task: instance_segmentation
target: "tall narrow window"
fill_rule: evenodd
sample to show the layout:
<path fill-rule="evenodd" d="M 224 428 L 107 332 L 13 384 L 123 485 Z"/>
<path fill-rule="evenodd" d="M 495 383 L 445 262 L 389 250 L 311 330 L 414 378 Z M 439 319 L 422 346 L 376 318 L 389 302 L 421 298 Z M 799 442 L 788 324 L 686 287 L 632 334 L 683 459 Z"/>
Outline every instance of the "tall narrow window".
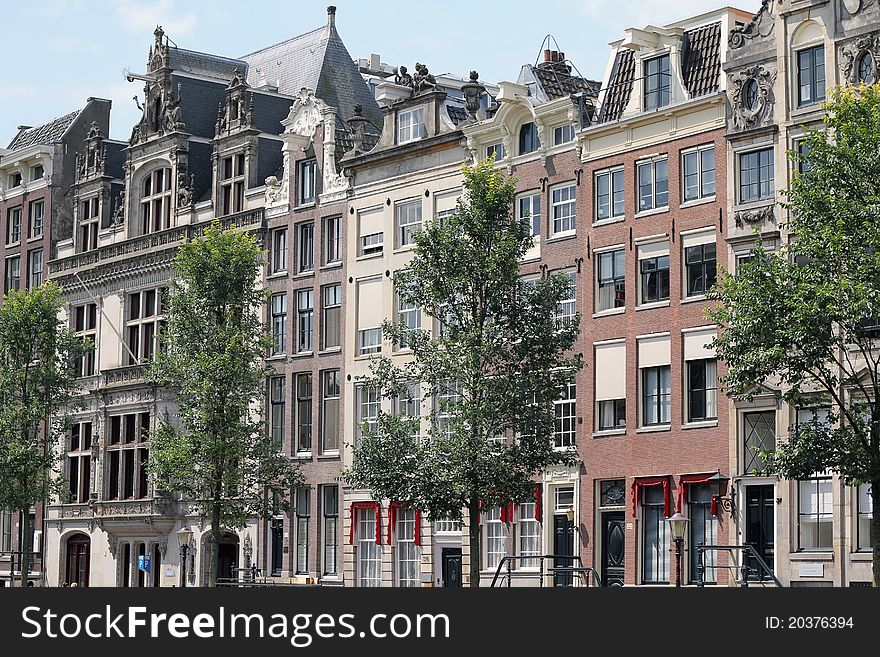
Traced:
<path fill-rule="evenodd" d="M 20 256 L 14 256 L 5 259 L 5 266 L 4 293 L 7 293 L 11 290 L 19 290 L 21 285 L 21 265 Z"/>
<path fill-rule="evenodd" d="M 69 497 L 69 501 L 73 503 L 85 503 L 89 500 L 91 466 L 92 422 L 77 422 L 71 427 L 68 440 L 67 461 L 67 473 Z"/>
<path fill-rule="evenodd" d="M 270 258 L 271 268 L 270 272 L 273 274 L 282 273 L 287 271 L 288 242 L 288 228 L 284 228 L 276 229 L 271 232 L 271 251 Z"/>
<path fill-rule="evenodd" d="M 687 406 L 687 411 L 688 422 L 696 422 L 717 419 L 717 390 L 716 359 L 702 359 L 687 361 L 687 391 L 688 395 Z"/>
<path fill-rule="evenodd" d="M 540 237 L 541 233 L 541 194 L 534 193 L 522 196 L 517 199 L 517 219 L 521 221 L 525 221 L 529 223 L 531 227 L 531 232 L 533 237 Z"/>
<path fill-rule="evenodd" d="M 521 155 L 530 153 L 536 151 L 540 146 L 537 127 L 534 122 L 527 122 L 520 127 L 519 138 L 519 154 Z"/>
<path fill-rule="evenodd" d="M 44 209 L 45 205 L 43 200 L 39 200 L 33 201 L 29 204 L 29 236 L 32 238 L 42 236 L 44 232 Z"/>
<path fill-rule="evenodd" d="M 824 47 L 820 45 L 802 50 L 797 52 L 798 86 L 798 104 L 802 106 L 818 102 L 825 99 L 825 80 Z"/>
<path fill-rule="evenodd" d="M 595 344 L 594 391 L 596 402 L 596 430 L 603 431 L 626 429 L 626 340 L 615 340 Z"/>
<path fill-rule="evenodd" d="M 398 114 L 398 143 L 402 144 L 424 138 L 427 134 L 424 118 L 424 109 L 420 107 L 399 111 Z"/>
<path fill-rule="evenodd" d="M 144 180 L 142 185 L 140 202 L 141 210 L 141 234 L 146 234 L 163 230 L 170 227 L 172 206 L 171 199 L 171 169 L 166 167 L 158 169 L 150 173 Z"/>
<path fill-rule="evenodd" d="M 308 272 L 314 270 L 314 223 L 310 222 L 297 225 L 298 273 Z"/>
<path fill-rule="evenodd" d="M 312 159 L 300 162 L 298 166 L 298 205 L 304 205 L 314 203 L 316 195 L 316 175 L 317 171 L 316 160 Z"/>
<path fill-rule="evenodd" d="M 685 202 L 713 197 L 716 191 L 715 176 L 715 156 L 714 145 L 709 145 L 682 152 L 682 197 Z"/>
<path fill-rule="evenodd" d="M 639 212 L 668 207 L 668 159 L 664 157 L 652 161 L 639 163 L 637 167 L 638 189 L 638 202 Z"/>
<path fill-rule="evenodd" d="M 554 235 L 574 231 L 576 227 L 576 186 L 573 184 L 565 184 L 567 185 L 558 186 L 551 189 L 551 200 L 552 234 Z"/>
<path fill-rule="evenodd" d="M 357 583 L 359 587 L 379 587 L 381 582 L 381 553 L 376 534 L 376 509 L 368 508 L 360 508 L 357 513 Z"/>
<path fill-rule="evenodd" d="M 323 546 L 323 558 L 322 569 L 324 575 L 338 575 L 338 517 L 339 513 L 338 502 L 338 487 L 334 485 L 323 485 L 322 490 L 322 510 L 323 524 L 322 528 Z"/>
<path fill-rule="evenodd" d="M 72 327 L 79 338 L 88 343 L 88 347 L 84 350 L 78 360 L 76 367 L 77 374 L 82 377 L 95 375 L 96 331 L 96 321 L 97 317 L 96 304 L 92 303 L 71 307 Z"/>
<path fill-rule="evenodd" d="M 107 440 L 107 458 L 105 458 L 105 485 L 107 489 L 107 499 L 141 499 L 148 496 L 148 458 L 150 423 L 150 412 L 142 412 L 110 416 Z"/>
<path fill-rule="evenodd" d="M 873 547 L 872 535 L 871 533 L 873 513 L 873 496 L 871 490 L 871 484 L 863 484 L 857 488 L 858 538 L 857 544 L 860 551 L 870 551 Z"/>
<path fill-rule="evenodd" d="M 576 390 L 575 381 L 571 380 L 563 389 L 560 399 L 554 402 L 555 414 L 554 447 L 559 448 L 570 448 L 575 446 L 576 438 Z"/>
<path fill-rule="evenodd" d="M 28 285 L 29 289 L 34 289 L 40 286 L 43 281 L 43 249 L 36 249 L 29 252 L 28 257 L 29 262 L 28 281 Z"/>
<path fill-rule="evenodd" d="M 340 262 L 342 258 L 341 251 L 341 217 L 336 216 L 325 218 L 324 223 L 323 237 L 324 243 L 324 263 L 328 264 Z"/>
<path fill-rule="evenodd" d="M 519 562 L 519 568 L 539 568 L 539 562 L 538 557 L 541 553 L 541 539 L 540 524 L 536 518 L 536 502 L 518 504 L 519 518 L 518 524 L 519 542 L 519 557 L 526 557 Z"/>
<path fill-rule="evenodd" d="M 327 285 L 322 288 L 323 304 L 322 329 L 322 349 L 328 349 L 340 347 L 341 308 L 341 284 L 337 284 Z"/>
<path fill-rule="evenodd" d="M 669 566 L 670 536 L 668 530 L 668 523 L 664 514 L 665 504 L 664 490 L 662 486 L 653 486 L 642 489 L 643 561 L 643 582 L 648 583 L 665 583 L 669 581 Z"/>
<path fill-rule="evenodd" d="M 641 303 L 644 304 L 661 302 L 669 299 L 669 254 L 645 257 L 639 260 Z"/>
<path fill-rule="evenodd" d="M 670 71 L 670 59 L 668 55 L 664 55 L 646 61 L 644 65 L 644 105 L 646 110 L 651 110 L 666 106 L 670 103 L 671 76 Z"/>
<path fill-rule="evenodd" d="M 624 169 L 620 167 L 613 169 L 597 172 L 595 176 L 595 204 L 596 210 L 595 221 L 601 221 L 624 216 L 625 209 L 624 204 L 625 199 L 624 192 Z"/>
<path fill-rule="evenodd" d="M 685 247 L 685 262 L 687 285 L 687 297 L 699 296 L 707 294 L 715 284 L 717 275 L 716 246 L 714 242 Z"/>
<path fill-rule="evenodd" d="M 380 406 L 380 396 L 378 387 L 368 386 L 358 386 L 357 390 L 357 422 L 356 433 L 359 437 L 363 435 L 364 431 L 375 432 L 377 428 Z"/>
<path fill-rule="evenodd" d="M 269 379 L 269 432 L 273 446 L 276 451 L 283 450 L 284 440 L 286 405 L 286 380 L 284 376 L 274 376 Z"/>
<path fill-rule="evenodd" d="M 434 412 L 437 434 L 448 439 L 453 436 L 456 424 L 456 409 L 462 398 L 461 387 L 458 381 L 447 379 L 440 382 L 434 400 Z"/>
<path fill-rule="evenodd" d="M 419 308 L 415 303 L 407 301 L 397 292 L 396 297 L 397 314 L 396 321 L 397 324 L 404 324 L 410 330 L 414 331 L 420 329 L 421 325 L 421 312 Z M 409 342 L 405 336 L 397 347 L 404 349 L 409 347 Z"/>
<path fill-rule="evenodd" d="M 412 422 L 410 437 L 417 441 L 420 435 L 421 399 L 421 389 L 419 381 L 410 381 L 395 399 L 395 411 L 398 416 L 404 419 Z"/>
<path fill-rule="evenodd" d="M 163 322 L 162 289 L 153 289 L 128 294 L 127 325 L 128 360 L 130 365 L 150 361 L 154 356 Z"/>
<path fill-rule="evenodd" d="M 504 524 L 501 520 L 501 511 L 500 507 L 493 507 L 487 511 L 484 518 L 486 549 L 486 567 L 489 569 L 496 569 L 507 552 L 506 541 L 506 533 Z"/>
<path fill-rule="evenodd" d="M 79 235 L 78 252 L 83 252 L 93 250 L 97 248 L 97 240 L 100 221 L 99 198 L 95 197 L 84 200 L 80 205 L 81 214 L 79 218 Z"/>
<path fill-rule="evenodd" d="M 297 452 L 310 452 L 312 444 L 312 375 L 308 373 L 296 374 L 296 415 L 297 419 L 296 430 L 296 444 Z"/>
<path fill-rule="evenodd" d="M 422 205 L 421 200 L 416 200 L 397 204 L 395 208 L 395 217 L 397 241 L 398 248 L 409 246 L 415 244 L 415 235 L 422 230 Z"/>
<path fill-rule="evenodd" d="M 313 349 L 313 328 L 314 306 L 314 291 L 310 289 L 297 291 L 297 353 L 311 352 Z"/>
<path fill-rule="evenodd" d="M 687 487 L 688 493 L 689 538 L 690 546 L 707 545 L 717 545 L 718 518 L 711 513 L 712 499 L 711 484 L 703 484 L 693 484 Z M 704 553 L 704 571 L 703 578 L 705 582 L 717 582 L 717 571 L 715 567 L 715 553 L 707 549 Z M 698 551 L 692 547 L 689 551 L 690 556 L 689 571 L 691 583 L 697 583 L 699 579 L 699 567 L 700 555 Z"/>
<path fill-rule="evenodd" d="M 798 481 L 799 507 L 799 550 L 804 551 L 830 551 L 833 547 L 832 531 L 833 521 L 832 481 L 830 476 L 817 476 Z"/>
<path fill-rule="evenodd" d="M 271 321 L 273 345 L 271 351 L 273 355 L 281 354 L 285 353 L 286 347 L 287 319 L 287 293 L 280 293 L 271 296 Z"/>
<path fill-rule="evenodd" d="M 739 197 L 740 204 L 772 198 L 774 194 L 774 174 L 773 151 L 772 147 L 740 154 L 739 159 L 740 192 Z"/>
<path fill-rule="evenodd" d="M 334 453 L 339 451 L 339 437 L 340 389 L 339 370 L 329 370 L 321 373 L 322 380 L 321 385 L 322 421 L 321 436 L 322 444 L 321 449 L 322 453 Z"/>
<path fill-rule="evenodd" d="M 642 406 L 643 418 L 642 425 L 647 426 L 669 424 L 671 419 L 671 395 L 670 366 L 647 367 L 641 370 L 642 378 Z"/>
<path fill-rule="evenodd" d="M 416 510 L 407 508 L 397 508 L 395 527 L 397 546 L 396 558 L 397 562 L 397 581 L 399 587 L 417 587 L 421 586 L 419 549 L 416 543 Z"/>
<path fill-rule="evenodd" d="M 567 326 L 573 322 L 576 316 L 577 311 L 576 304 L 577 291 L 576 272 L 573 270 L 564 272 L 569 282 L 568 288 L 557 304 L 556 319 L 556 323 L 557 327 Z"/>
<path fill-rule="evenodd" d="M 743 438 L 742 461 L 744 465 L 743 474 L 751 474 L 757 471 L 762 471 L 764 467 L 764 462 L 758 450 L 775 451 L 775 411 L 762 411 L 760 412 L 751 412 L 743 414 Z"/>
<path fill-rule="evenodd" d="M 296 572 L 299 574 L 307 574 L 309 571 L 309 536 L 311 491 L 309 487 L 300 487 L 296 489 L 295 502 L 296 532 Z"/>
<path fill-rule="evenodd" d="M 245 173 L 245 157 L 243 153 L 222 158 L 220 169 L 220 180 L 221 210 L 223 215 L 244 211 Z"/>
<path fill-rule="evenodd" d="M 7 220 L 6 243 L 8 245 L 17 243 L 21 241 L 22 227 L 22 207 L 20 206 L 9 210 L 7 214 Z"/>
<path fill-rule="evenodd" d="M 598 312 L 625 307 L 625 271 L 624 267 L 625 257 L 624 248 L 612 251 L 604 252 L 597 254 L 597 280 L 598 290 L 596 311 Z"/>

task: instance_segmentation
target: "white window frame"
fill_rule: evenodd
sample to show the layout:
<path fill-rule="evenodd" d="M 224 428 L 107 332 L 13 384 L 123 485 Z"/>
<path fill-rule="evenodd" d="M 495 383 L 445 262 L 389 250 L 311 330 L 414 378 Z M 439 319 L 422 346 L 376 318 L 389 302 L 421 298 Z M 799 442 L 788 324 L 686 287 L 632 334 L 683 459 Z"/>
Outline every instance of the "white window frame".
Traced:
<path fill-rule="evenodd" d="M 573 182 L 552 186 L 550 192 L 550 220 L 551 237 L 574 234 L 576 230 L 577 220 L 577 185 Z M 559 192 L 559 198 L 556 197 Z"/>
<path fill-rule="evenodd" d="M 834 548 L 834 522 L 833 479 L 830 473 L 816 473 L 812 477 L 797 480 L 797 497 L 798 501 L 797 522 L 797 552 L 832 552 Z M 811 487 L 815 487 L 815 509 L 804 512 L 804 495 L 811 493 Z M 806 524 L 814 527 L 813 545 L 805 545 L 804 529 Z M 823 533 L 822 527 L 827 526 L 827 544 L 820 541 Z M 822 499 L 826 500 L 823 505 Z"/>
<path fill-rule="evenodd" d="M 568 295 L 557 303 L 556 317 L 555 319 L 557 327 L 569 324 L 573 322 L 577 314 L 577 277 L 576 270 L 572 269 L 559 272 L 569 277 L 570 285 L 568 289 Z"/>
<path fill-rule="evenodd" d="M 594 172 L 594 223 L 618 221 L 622 219 L 625 215 L 625 168 L 621 165 Z M 600 214 L 599 187 L 600 179 L 608 178 L 608 215 L 603 217 Z M 615 181 L 619 182 L 619 188 Z"/>
<path fill-rule="evenodd" d="M 357 587 L 377 587 L 381 585 L 381 565 L 382 558 L 380 545 L 376 543 L 376 517 L 377 509 L 361 508 L 357 510 Z M 367 567 L 372 571 L 368 574 Z"/>
<path fill-rule="evenodd" d="M 379 389 L 373 386 L 360 385 L 356 387 L 356 436 L 360 438 L 363 434 L 364 423 L 373 430 L 376 428 L 381 407 L 381 397 Z"/>
<path fill-rule="evenodd" d="M 528 220 L 530 225 L 532 236 L 538 239 L 541 237 L 541 199 L 542 195 L 536 191 L 519 194 L 516 199 L 516 212 L 517 220 Z"/>
<path fill-rule="evenodd" d="M 397 248 L 406 248 L 415 245 L 415 234 L 421 231 L 422 227 L 422 205 L 421 198 L 398 202 L 395 206 L 395 229 L 397 244 Z"/>
<path fill-rule="evenodd" d="M 518 568 L 525 570 L 537 570 L 540 566 L 540 561 L 537 557 L 541 555 L 541 545 L 542 541 L 541 524 L 536 517 L 537 502 L 527 502 L 518 504 L 517 514 L 518 548 L 518 557 L 534 557 L 519 560 Z"/>
<path fill-rule="evenodd" d="M 490 570 L 496 569 L 501 562 L 503 557 L 507 555 L 507 533 L 504 524 L 501 520 L 501 508 L 496 506 L 491 508 L 484 513 L 483 524 L 485 528 L 484 536 L 485 554 L 485 569 Z"/>
<path fill-rule="evenodd" d="M 554 127 L 553 134 L 553 145 L 556 146 L 573 142 L 575 139 L 575 129 L 573 125 L 568 123 Z"/>
<path fill-rule="evenodd" d="M 692 148 L 681 151 L 681 198 L 682 204 L 692 203 L 715 198 L 717 192 L 716 181 L 715 143 Z M 703 160 L 706 154 L 711 151 L 712 155 L 711 182 L 706 181 L 708 169 L 704 170 L 703 165 Z M 687 198 L 688 189 L 687 182 L 689 176 L 695 176 L 697 192 L 693 198 Z M 689 175 L 687 162 L 690 156 L 696 156 L 696 172 Z M 711 191 L 707 191 L 703 188 L 711 183 Z"/>
<path fill-rule="evenodd" d="M 576 448 L 577 440 L 577 408 L 576 381 L 572 378 L 564 387 L 561 397 L 554 401 L 554 411 L 555 419 L 553 441 L 555 450 L 570 450 Z"/>
<path fill-rule="evenodd" d="M 396 516 L 394 529 L 396 544 L 395 559 L 396 584 L 401 587 L 421 587 L 421 560 L 420 549 L 416 542 L 415 532 L 416 528 L 416 515 L 417 511 L 413 508 L 400 508 L 396 508 Z"/>
<path fill-rule="evenodd" d="M 636 162 L 636 202 L 637 214 L 668 209 L 669 205 L 669 178 L 668 155 L 662 155 L 653 158 L 642 160 Z M 648 167 L 650 171 L 650 206 L 642 207 L 642 176 L 641 171 Z M 666 165 L 666 192 L 658 192 L 658 185 L 657 166 L 662 163 Z M 665 194 L 665 202 L 660 203 L 662 194 Z"/>
<path fill-rule="evenodd" d="M 397 130 L 398 144 L 403 144 L 419 140 L 427 136 L 426 127 L 424 121 L 424 107 L 419 106 L 398 111 L 397 116 Z"/>

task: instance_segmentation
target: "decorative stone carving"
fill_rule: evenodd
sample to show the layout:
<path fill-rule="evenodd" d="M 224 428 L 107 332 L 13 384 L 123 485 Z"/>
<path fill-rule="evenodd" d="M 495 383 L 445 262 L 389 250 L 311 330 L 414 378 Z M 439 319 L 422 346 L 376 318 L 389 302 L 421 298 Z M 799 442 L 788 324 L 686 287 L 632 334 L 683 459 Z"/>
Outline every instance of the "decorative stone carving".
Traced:
<path fill-rule="evenodd" d="M 874 81 L 878 79 L 878 57 L 880 57 L 880 35 L 875 34 L 862 37 L 840 48 L 840 61 L 839 66 L 842 79 L 851 84 L 856 84 L 860 82 L 859 75 L 859 65 L 865 55 L 871 55 L 871 68 Z"/>
<path fill-rule="evenodd" d="M 282 183 L 278 181 L 277 177 L 273 175 L 265 179 L 265 185 L 266 189 L 265 194 L 265 199 L 267 204 L 275 204 L 281 200 L 282 187 Z"/>
<path fill-rule="evenodd" d="M 768 224 L 774 220 L 774 215 L 773 206 L 766 206 L 756 209 L 742 210 L 735 213 L 735 222 L 737 227 L 742 228 L 748 225 L 755 225 L 767 222 Z"/>
<path fill-rule="evenodd" d="M 161 558 L 164 559 L 166 555 L 167 549 L 167 538 L 160 538 L 158 541 L 158 546 Z"/>
<path fill-rule="evenodd" d="M 436 90 L 437 85 L 436 80 L 432 74 L 430 74 L 426 65 L 419 63 L 415 63 L 415 69 L 416 71 L 413 77 L 412 87 L 415 94 Z"/>
<path fill-rule="evenodd" d="M 396 85 L 411 87 L 413 86 L 413 76 L 409 74 L 406 66 L 401 65 L 395 69 L 395 74 L 394 81 Z"/>
<path fill-rule="evenodd" d="M 745 46 L 747 41 L 760 37 L 765 37 L 770 35 L 773 29 L 774 21 L 772 14 L 772 0 L 762 0 L 762 6 L 749 23 L 741 27 L 736 27 L 731 30 L 728 37 L 728 44 L 730 48 L 735 49 Z"/>
<path fill-rule="evenodd" d="M 111 221 L 113 226 L 122 226 L 124 221 L 125 192 L 123 188 L 118 195 L 117 205 L 113 213 Z"/>
<path fill-rule="evenodd" d="M 842 3 L 847 12 L 851 15 L 857 14 L 860 10 L 865 8 L 874 3 L 874 0 L 842 0 Z"/>
<path fill-rule="evenodd" d="M 733 126 L 735 130 L 742 130 L 754 128 L 769 124 L 772 120 L 774 102 L 773 86 L 777 73 L 775 68 L 769 68 L 759 64 L 749 67 L 736 73 L 729 74 L 729 98 L 731 109 Z"/>
<path fill-rule="evenodd" d="M 322 120 L 322 111 L 326 106 L 323 101 L 317 98 L 312 90 L 304 87 L 300 91 L 290 110 L 288 117 L 281 123 L 286 126 L 285 134 L 300 135 L 308 140 L 301 146 L 304 150 L 311 142 L 315 130 Z"/>
<path fill-rule="evenodd" d="M 251 536 L 249 532 L 244 537 L 243 552 L 244 568 L 250 568 L 251 566 L 252 556 L 253 552 Z"/>
<path fill-rule="evenodd" d="M 469 82 L 462 85 L 462 90 L 465 100 L 466 108 L 472 117 L 476 118 L 476 115 L 480 108 L 482 96 L 485 91 L 485 87 L 479 83 L 479 75 L 477 71 L 471 71 L 469 77 Z"/>
<path fill-rule="evenodd" d="M 187 177 L 185 171 L 178 171 L 177 190 L 177 208 L 185 208 L 192 205 L 194 201 L 194 175 L 191 176 L 189 184 L 187 184 Z"/>
<path fill-rule="evenodd" d="M 116 557 L 119 541 L 117 537 L 110 535 L 108 537 L 108 541 L 110 553 L 113 558 L 117 558 Z"/>

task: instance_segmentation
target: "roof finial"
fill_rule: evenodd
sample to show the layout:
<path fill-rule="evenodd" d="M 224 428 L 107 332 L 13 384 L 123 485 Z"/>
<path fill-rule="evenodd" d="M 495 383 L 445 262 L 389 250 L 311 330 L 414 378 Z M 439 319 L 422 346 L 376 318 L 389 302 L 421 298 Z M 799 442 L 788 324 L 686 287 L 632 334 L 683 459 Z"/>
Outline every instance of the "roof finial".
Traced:
<path fill-rule="evenodd" d="M 335 30 L 335 21 L 336 7 L 332 5 L 327 7 L 328 21 L 328 27 Z"/>

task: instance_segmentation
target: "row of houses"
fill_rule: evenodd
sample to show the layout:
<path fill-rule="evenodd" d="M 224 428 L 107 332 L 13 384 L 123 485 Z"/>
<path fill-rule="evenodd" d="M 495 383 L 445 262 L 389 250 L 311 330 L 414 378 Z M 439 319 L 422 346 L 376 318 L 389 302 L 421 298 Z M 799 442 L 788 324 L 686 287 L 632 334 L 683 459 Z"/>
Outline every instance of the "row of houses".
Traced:
<path fill-rule="evenodd" d="M 668 519 L 677 510 L 689 518 L 683 573 L 685 583 L 736 584 L 743 576 L 764 580 L 757 554 L 784 586 L 858 585 L 871 581 L 871 497 L 866 487 L 847 487 L 833 474 L 792 482 L 756 476 L 756 446 L 771 448 L 794 428 L 805 410 L 786 407 L 775 388 L 761 389 L 751 402 L 733 402 L 717 389 L 721 364 L 709 345 L 718 328 L 706 321 L 707 293 L 723 270 L 736 271 L 757 241 L 772 249 L 787 243 L 786 212 L 777 204 L 793 173 L 788 155 L 806 129 L 820 125 L 826 88 L 877 80 L 880 10 L 876 3 L 820 0 L 764 0 L 756 14 L 726 7 L 668 25 L 629 29 L 612 43 L 602 80 L 587 80 L 561 51 L 549 50 L 498 84 L 430 73 L 426 65 L 388 67 L 377 55 L 354 61 L 337 33 L 333 6 L 323 27 L 234 59 L 179 48 L 157 27 L 144 74 L 128 74 L 143 84 L 142 117 L 126 142 L 108 138 L 110 101 L 90 98 L 84 108 L 36 128 L 23 127 L 0 157 L 0 217 L 4 223 L 4 291 L 55 280 L 63 287 L 71 326 L 96 344 L 81 364 L 83 406 L 60 449 L 70 495 L 30 512 L 0 511 L 0 579 L 14 577 L 21 547 L 34 551 L 34 583 L 52 586 L 195 586 L 205 581 L 207 521 L 190 513 L 185 499 L 154 488 L 146 472 L 151 427 L 174 412 L 173 396 L 143 380 L 144 367 L 155 351 L 175 247 L 215 219 L 259 234 L 267 253 L 264 284 L 272 292 L 265 317 L 279 346 L 267 359 L 275 371 L 265 384 L 268 431 L 301 466 L 307 484 L 292 492 L 292 508 L 220 537 L 219 576 L 230 577 L 247 568 L 279 583 L 358 586 L 462 586 L 469 579 L 468 521 L 439 520 L 349 487 L 341 477 L 360 429 L 388 402 L 360 382 L 376 353 L 402 361 L 411 356 L 381 337 L 385 317 L 436 332 L 440 323 L 395 297 L 393 276 L 412 256 L 413 236 L 423 224 L 452 212 L 462 189 L 461 164 L 490 158 L 517 182 L 514 215 L 531 220 L 535 244 L 522 261 L 523 277 L 565 272 L 574 284 L 559 314 L 581 316 L 579 344 L 586 365 L 556 403 L 555 447 L 576 453 L 575 465 L 541 472 L 534 502 L 483 511 L 483 581 L 488 584 L 506 555 L 519 557 L 510 575 L 511 585 L 580 585 L 573 573 L 552 572 L 560 557 L 594 568 L 603 585 L 667 585 L 676 578 Z M 406 403 L 423 414 L 438 402 L 415 387 Z M 141 556 L 151 556 L 149 572 L 137 566 Z"/>

